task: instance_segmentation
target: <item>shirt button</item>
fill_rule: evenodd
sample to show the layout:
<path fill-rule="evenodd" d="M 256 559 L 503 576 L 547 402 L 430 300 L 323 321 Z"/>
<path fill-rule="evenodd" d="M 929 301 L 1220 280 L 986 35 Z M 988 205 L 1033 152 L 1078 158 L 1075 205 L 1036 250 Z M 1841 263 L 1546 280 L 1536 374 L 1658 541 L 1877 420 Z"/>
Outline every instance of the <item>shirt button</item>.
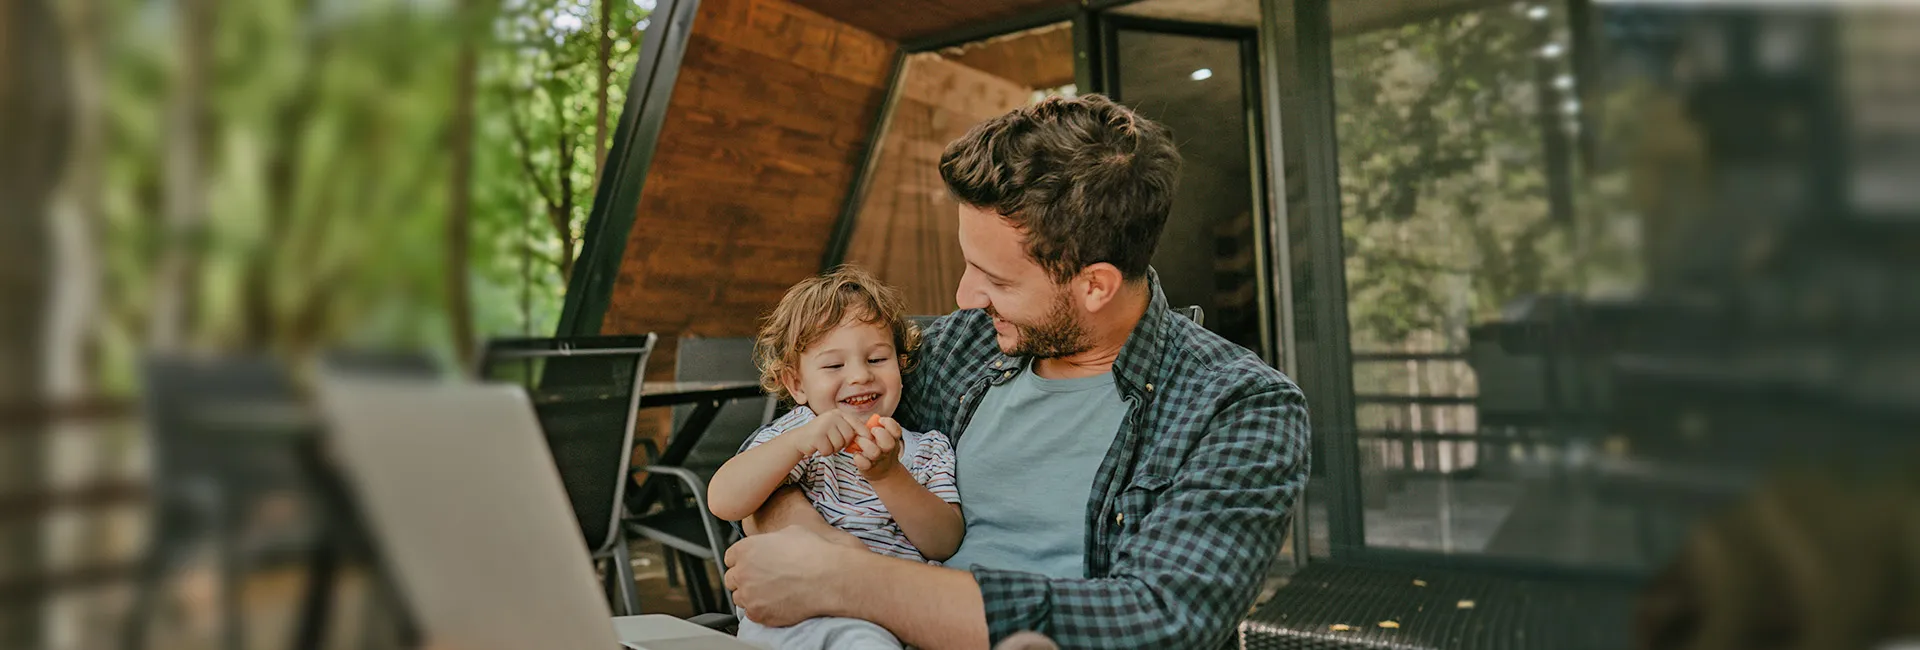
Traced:
<path fill-rule="evenodd" d="M 1150 382 L 1144 385 L 1147 392 L 1152 392 L 1154 388 Z"/>
<path fill-rule="evenodd" d="M 1124 513 L 1116 513 L 1115 520 L 1115 524 L 1124 524 Z"/>

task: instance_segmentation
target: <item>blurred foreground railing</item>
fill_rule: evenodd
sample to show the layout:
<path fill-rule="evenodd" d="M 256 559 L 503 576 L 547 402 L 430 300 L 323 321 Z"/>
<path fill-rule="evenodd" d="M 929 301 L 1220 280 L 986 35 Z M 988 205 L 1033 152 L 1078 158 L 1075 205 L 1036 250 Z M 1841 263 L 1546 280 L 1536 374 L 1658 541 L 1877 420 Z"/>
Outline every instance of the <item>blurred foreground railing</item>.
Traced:
<path fill-rule="evenodd" d="M 51 649 L 110 647 L 146 535 L 147 462 L 135 406 L 129 400 L 98 397 L 65 401 L 0 405 L 0 452 L 38 469 L 0 484 L 0 532 L 12 557 L 0 558 L 0 620 L 8 621 L 12 639 L 30 639 L 29 646 Z"/>

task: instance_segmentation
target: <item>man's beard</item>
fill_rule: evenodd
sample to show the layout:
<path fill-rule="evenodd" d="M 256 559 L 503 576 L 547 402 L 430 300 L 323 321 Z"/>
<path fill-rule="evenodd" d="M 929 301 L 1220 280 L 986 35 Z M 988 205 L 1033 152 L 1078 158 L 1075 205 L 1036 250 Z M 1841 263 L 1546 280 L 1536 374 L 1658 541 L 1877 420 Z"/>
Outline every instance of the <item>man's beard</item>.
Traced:
<path fill-rule="evenodd" d="M 1056 292 L 1052 307 L 1042 322 L 1034 326 L 1007 320 L 1016 330 L 1018 341 L 1013 349 L 1005 352 L 1009 356 L 1027 356 L 1043 359 L 1059 358 L 1083 352 L 1091 347 L 1086 329 L 1074 316 L 1068 292 L 1062 289 Z M 990 306 L 985 309 L 990 316 L 1003 320 L 997 311 Z"/>

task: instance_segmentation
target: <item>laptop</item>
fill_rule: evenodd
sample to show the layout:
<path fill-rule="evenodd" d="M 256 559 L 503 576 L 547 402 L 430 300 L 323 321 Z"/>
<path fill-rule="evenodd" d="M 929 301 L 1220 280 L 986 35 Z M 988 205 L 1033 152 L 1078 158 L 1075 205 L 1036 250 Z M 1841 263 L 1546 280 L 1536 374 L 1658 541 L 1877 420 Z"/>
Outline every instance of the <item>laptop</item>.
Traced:
<path fill-rule="evenodd" d="M 401 592 L 412 607 L 420 631 L 431 646 L 460 650 L 588 649 L 681 650 L 751 650 L 759 647 L 667 615 L 612 617 L 530 401 L 519 386 L 376 378 L 326 377 L 319 384 L 319 400 L 333 453 Z"/>

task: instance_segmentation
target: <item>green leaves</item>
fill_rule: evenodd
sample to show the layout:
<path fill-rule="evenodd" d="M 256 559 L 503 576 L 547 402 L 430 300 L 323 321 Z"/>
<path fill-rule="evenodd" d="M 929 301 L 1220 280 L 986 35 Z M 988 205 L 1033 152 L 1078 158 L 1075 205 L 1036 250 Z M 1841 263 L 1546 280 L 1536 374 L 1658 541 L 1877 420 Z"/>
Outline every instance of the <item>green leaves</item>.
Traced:
<path fill-rule="evenodd" d="M 107 389 L 125 389 L 160 286 L 156 267 L 170 251 L 192 257 L 187 342 L 198 347 L 264 349 L 298 357 L 328 346 L 347 344 L 424 347 L 453 357 L 447 304 L 449 272 L 468 276 L 474 289 L 476 329 L 481 336 L 550 332 L 564 292 L 563 266 L 576 252 L 597 179 L 594 135 L 598 98 L 600 14 L 596 0 L 475 0 L 486 29 L 463 31 L 456 1 L 419 3 L 396 0 L 263 0 L 216 3 L 194 33 L 182 28 L 175 3 L 99 0 L 104 18 L 102 119 L 107 149 L 101 182 L 102 319 L 94 332 Z M 450 270 L 446 253 L 457 60 L 464 33 L 480 36 L 473 151 L 471 257 L 465 269 Z M 197 93 L 204 111 L 194 122 L 205 211 L 188 235 L 175 236 L 160 227 L 174 135 L 167 116 L 182 93 Z M 607 0 L 616 41 L 607 112 L 617 116 L 641 37 L 634 27 L 648 13 L 631 0 Z M 189 69 L 181 55 L 185 33 L 205 34 L 209 54 L 204 69 Z M 509 124 L 516 119 L 529 143 L 522 148 Z"/>
<path fill-rule="evenodd" d="M 1499 6 L 1345 38 L 1334 42 L 1336 108 L 1350 320 L 1354 349 L 1398 348 L 1433 334 L 1448 347 L 1464 347 L 1466 326 L 1496 317 L 1499 305 L 1532 292 L 1577 291 L 1632 273 L 1620 263 L 1629 257 L 1595 246 L 1581 247 L 1574 231 L 1620 211 L 1621 191 L 1581 192 L 1575 226 L 1555 222 L 1549 214 L 1539 93 L 1556 91 L 1538 86 L 1542 66 L 1564 65 L 1536 58 L 1543 32 L 1523 15 Z M 1588 170 L 1587 180 L 1608 177 Z M 1545 38 L 1565 38 L 1550 30 Z"/>

